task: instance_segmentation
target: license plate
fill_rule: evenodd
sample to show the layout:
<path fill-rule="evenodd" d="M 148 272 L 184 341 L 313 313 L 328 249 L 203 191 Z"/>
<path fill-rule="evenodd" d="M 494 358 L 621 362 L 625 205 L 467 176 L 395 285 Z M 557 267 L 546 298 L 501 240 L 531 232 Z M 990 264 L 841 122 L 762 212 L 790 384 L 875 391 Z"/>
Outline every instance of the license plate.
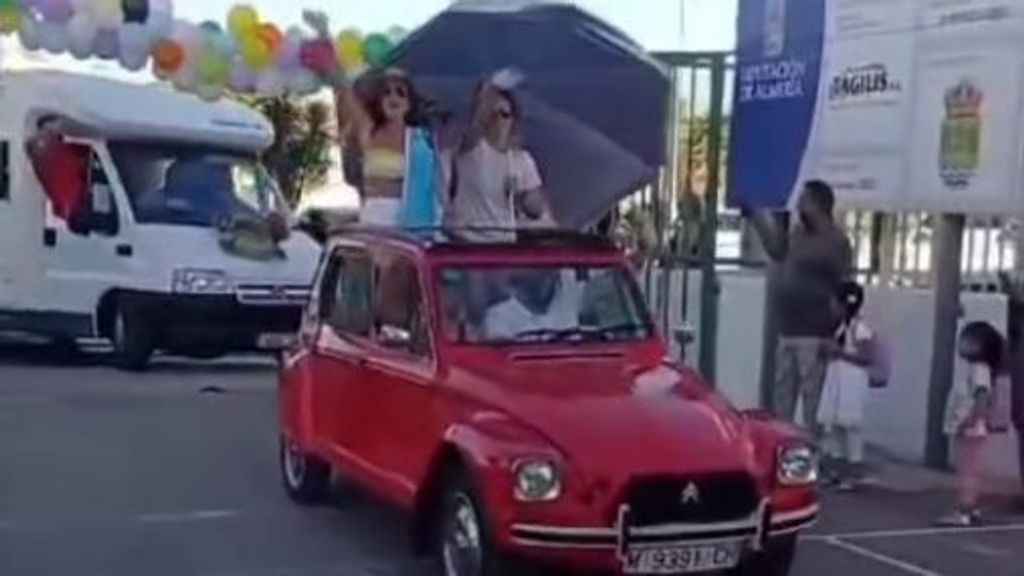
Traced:
<path fill-rule="evenodd" d="M 291 347 L 296 338 L 294 334 L 288 334 L 273 333 L 269 334 L 260 334 L 257 340 L 257 347 L 263 350 L 282 350 Z"/>
<path fill-rule="evenodd" d="M 647 574 L 651 575 L 674 574 L 689 574 L 731 569 L 736 567 L 740 560 L 739 546 L 726 544 L 722 545 L 705 545 L 662 548 L 658 547 L 630 549 L 623 560 L 624 570 L 627 574 Z"/>

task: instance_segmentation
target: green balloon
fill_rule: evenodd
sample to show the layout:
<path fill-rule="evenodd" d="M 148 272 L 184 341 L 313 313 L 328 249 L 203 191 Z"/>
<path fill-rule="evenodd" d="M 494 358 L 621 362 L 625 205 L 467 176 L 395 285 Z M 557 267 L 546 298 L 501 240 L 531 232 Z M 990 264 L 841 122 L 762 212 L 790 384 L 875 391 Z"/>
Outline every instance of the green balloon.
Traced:
<path fill-rule="evenodd" d="M 372 67 L 381 67 L 387 64 L 395 45 L 387 35 L 379 33 L 374 33 L 367 35 L 363 42 L 363 52 L 367 63 Z"/>
<path fill-rule="evenodd" d="M 208 85 L 222 85 L 226 83 L 230 73 L 230 65 L 226 58 L 216 52 L 208 50 L 200 56 L 198 64 L 198 75 L 201 84 Z"/>

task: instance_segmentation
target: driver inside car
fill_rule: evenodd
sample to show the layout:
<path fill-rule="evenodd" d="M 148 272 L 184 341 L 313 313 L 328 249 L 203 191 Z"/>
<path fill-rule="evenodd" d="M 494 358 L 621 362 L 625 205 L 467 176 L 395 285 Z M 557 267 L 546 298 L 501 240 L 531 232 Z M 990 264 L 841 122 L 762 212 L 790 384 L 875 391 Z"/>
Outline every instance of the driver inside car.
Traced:
<path fill-rule="evenodd" d="M 513 273 L 507 283 L 508 296 L 487 310 L 484 320 L 484 332 L 489 340 L 515 340 L 545 332 L 553 332 L 576 329 L 579 325 L 579 298 L 574 296 L 570 281 L 564 279 L 558 270 L 531 269 Z"/>

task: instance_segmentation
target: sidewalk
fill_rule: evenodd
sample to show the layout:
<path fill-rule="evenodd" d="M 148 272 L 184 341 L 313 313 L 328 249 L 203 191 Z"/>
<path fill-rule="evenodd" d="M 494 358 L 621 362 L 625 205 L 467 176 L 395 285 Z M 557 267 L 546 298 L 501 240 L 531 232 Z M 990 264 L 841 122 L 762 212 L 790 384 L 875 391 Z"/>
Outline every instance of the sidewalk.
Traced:
<path fill-rule="evenodd" d="M 941 491 L 955 491 L 957 487 L 957 476 L 951 471 L 946 472 L 930 469 L 920 464 L 905 461 L 892 456 L 872 446 L 868 451 L 869 475 L 868 484 L 883 490 L 899 493 L 915 493 Z M 985 494 L 1000 499 L 1012 499 L 1024 496 L 1020 480 L 1014 478 L 998 477 L 985 478 Z"/>

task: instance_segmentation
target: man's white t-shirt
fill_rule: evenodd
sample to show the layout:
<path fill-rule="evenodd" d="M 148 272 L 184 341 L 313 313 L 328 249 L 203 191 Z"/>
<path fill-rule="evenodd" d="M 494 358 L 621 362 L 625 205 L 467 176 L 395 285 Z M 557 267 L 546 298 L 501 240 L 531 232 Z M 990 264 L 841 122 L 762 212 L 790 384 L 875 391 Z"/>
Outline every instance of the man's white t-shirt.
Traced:
<path fill-rule="evenodd" d="M 533 157 L 524 149 L 513 149 L 503 152 L 498 150 L 483 138 L 473 149 L 458 158 L 455 196 L 452 202 L 451 222 L 457 228 L 490 228 L 504 230 L 516 229 L 515 197 L 522 193 L 541 188 L 543 183 Z M 475 239 L 498 241 L 509 238 L 514 240 L 514 233 L 503 232 L 472 232 L 471 236 Z"/>
<path fill-rule="evenodd" d="M 484 320 L 484 336 L 490 340 L 511 340 L 524 333 L 543 330 L 570 330 L 578 327 L 579 323 L 581 292 L 575 282 L 567 282 L 564 278 L 546 311 L 536 315 L 514 296 L 493 306 L 486 312 Z"/>

